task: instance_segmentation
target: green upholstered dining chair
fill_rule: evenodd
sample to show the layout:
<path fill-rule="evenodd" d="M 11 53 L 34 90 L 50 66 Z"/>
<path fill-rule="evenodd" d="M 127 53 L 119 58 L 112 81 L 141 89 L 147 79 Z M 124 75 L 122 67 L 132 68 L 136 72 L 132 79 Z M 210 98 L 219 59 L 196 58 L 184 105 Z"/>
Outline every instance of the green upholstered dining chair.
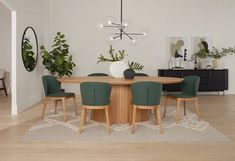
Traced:
<path fill-rule="evenodd" d="M 165 118 L 167 107 L 169 97 L 171 99 L 175 99 L 177 102 L 176 122 L 177 123 L 179 123 L 179 117 L 180 103 L 183 102 L 184 106 L 184 114 L 186 117 L 186 102 L 189 101 L 194 101 L 195 106 L 197 115 L 200 122 L 200 113 L 198 105 L 198 100 L 197 95 L 200 81 L 200 77 L 196 76 L 186 76 L 181 84 L 181 92 L 179 93 L 167 93 L 165 97 L 164 115 Z"/>
<path fill-rule="evenodd" d="M 148 74 L 144 73 L 135 73 L 135 76 L 150 76 Z"/>
<path fill-rule="evenodd" d="M 144 110 L 154 110 L 155 112 L 156 124 L 158 123 L 160 129 L 160 133 L 163 133 L 163 130 L 161 122 L 160 109 L 160 103 L 162 90 L 162 86 L 160 83 L 154 82 L 142 81 L 144 82 L 138 82 L 134 83 L 131 85 L 132 99 L 133 108 L 132 119 L 132 128 L 131 132 L 134 133 L 134 129 L 136 118 L 136 113 L 137 109 Z"/>
<path fill-rule="evenodd" d="M 104 73 L 92 73 L 87 76 L 110 76 L 108 74 Z"/>
<path fill-rule="evenodd" d="M 48 100 L 49 101 L 55 101 L 55 115 L 57 111 L 57 107 L 58 101 L 62 101 L 63 107 L 64 118 L 64 122 L 66 122 L 67 118 L 66 117 L 66 100 L 72 98 L 73 98 L 74 106 L 74 108 L 76 116 L 78 115 L 77 112 L 77 107 L 76 98 L 74 93 L 69 93 L 64 91 L 66 90 L 62 89 L 61 90 L 61 85 L 59 81 L 53 76 L 49 76 L 43 76 L 42 78 L 44 90 L 45 96 L 44 101 L 44 105 L 42 114 L 41 119 L 45 118 L 44 117 L 45 112 Z"/>
<path fill-rule="evenodd" d="M 109 110 L 110 98 L 111 90 L 112 86 L 108 83 L 98 82 L 84 82 L 80 84 L 80 89 L 82 101 L 82 105 L 81 107 L 82 111 L 80 121 L 80 134 L 82 131 L 83 126 L 86 121 L 86 118 L 87 110 L 104 110 L 105 112 L 107 127 L 108 133 L 111 133 L 110 129 Z"/>

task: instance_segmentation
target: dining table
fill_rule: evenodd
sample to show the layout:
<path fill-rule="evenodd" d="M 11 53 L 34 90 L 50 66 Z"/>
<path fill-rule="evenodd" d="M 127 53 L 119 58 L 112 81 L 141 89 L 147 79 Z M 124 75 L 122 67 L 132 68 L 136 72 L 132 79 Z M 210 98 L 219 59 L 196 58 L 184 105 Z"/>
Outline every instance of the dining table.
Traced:
<path fill-rule="evenodd" d="M 71 77 L 64 77 L 58 78 L 58 81 L 62 83 L 71 84 L 79 84 L 83 82 L 104 82 L 108 83 L 112 85 L 112 88 L 110 98 L 109 115 L 110 113 L 110 122 L 113 124 L 118 124 L 131 123 L 132 117 L 132 106 L 131 99 L 132 101 L 131 87 L 130 89 L 131 84 L 136 82 L 145 81 L 157 82 L 163 84 L 175 84 L 180 83 L 184 80 L 182 78 L 170 77 L 149 77 L 137 76 L 132 79 L 119 78 L 115 78 L 111 76 L 73 76 Z M 139 110 L 137 111 L 136 120 L 137 122 L 149 120 L 150 116 L 150 112 L 146 110 Z M 97 121 L 101 122 L 105 122 L 105 115 L 103 111 L 98 110 L 94 110 L 92 113 L 91 119 Z"/>

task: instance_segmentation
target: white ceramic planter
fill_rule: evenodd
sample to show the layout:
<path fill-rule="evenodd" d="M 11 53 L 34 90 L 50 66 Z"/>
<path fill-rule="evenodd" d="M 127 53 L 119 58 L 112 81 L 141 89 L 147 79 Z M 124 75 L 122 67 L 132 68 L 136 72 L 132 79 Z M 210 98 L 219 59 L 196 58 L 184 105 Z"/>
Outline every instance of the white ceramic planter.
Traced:
<path fill-rule="evenodd" d="M 223 68 L 223 64 L 221 59 L 213 59 L 212 63 L 213 61 L 213 68 L 216 69 L 222 69 Z"/>
<path fill-rule="evenodd" d="M 124 76 L 123 72 L 128 68 L 128 67 L 124 61 L 115 61 L 117 62 L 112 62 L 110 66 L 110 72 L 113 77 L 118 78 L 123 78 Z"/>

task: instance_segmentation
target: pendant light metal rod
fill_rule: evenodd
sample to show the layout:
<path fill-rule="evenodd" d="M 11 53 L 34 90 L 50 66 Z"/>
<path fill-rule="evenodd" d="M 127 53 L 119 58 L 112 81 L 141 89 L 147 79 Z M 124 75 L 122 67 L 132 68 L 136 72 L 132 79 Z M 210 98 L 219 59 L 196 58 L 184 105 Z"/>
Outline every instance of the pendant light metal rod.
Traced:
<path fill-rule="evenodd" d="M 123 23 L 123 0 L 121 0 L 121 17 L 120 20 L 122 26 Z"/>

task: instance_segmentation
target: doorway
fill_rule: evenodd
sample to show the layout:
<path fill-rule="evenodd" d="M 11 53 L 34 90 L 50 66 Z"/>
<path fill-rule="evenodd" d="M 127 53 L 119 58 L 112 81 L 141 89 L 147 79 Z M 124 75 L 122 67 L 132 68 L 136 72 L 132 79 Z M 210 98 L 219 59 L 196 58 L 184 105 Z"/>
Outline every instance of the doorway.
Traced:
<path fill-rule="evenodd" d="M 2 69 L 3 73 L 4 81 L 7 94 L 7 96 L 6 97 L 5 90 L 0 90 L 0 107 L 4 108 L 4 113 L 8 113 L 12 115 L 16 115 L 17 113 L 16 98 L 16 29 L 16 12 L 7 4 L 3 1 L 0 1 L 0 43 L 0 69 Z M 3 86 L 3 83 L 1 82 L 0 86 Z"/>

